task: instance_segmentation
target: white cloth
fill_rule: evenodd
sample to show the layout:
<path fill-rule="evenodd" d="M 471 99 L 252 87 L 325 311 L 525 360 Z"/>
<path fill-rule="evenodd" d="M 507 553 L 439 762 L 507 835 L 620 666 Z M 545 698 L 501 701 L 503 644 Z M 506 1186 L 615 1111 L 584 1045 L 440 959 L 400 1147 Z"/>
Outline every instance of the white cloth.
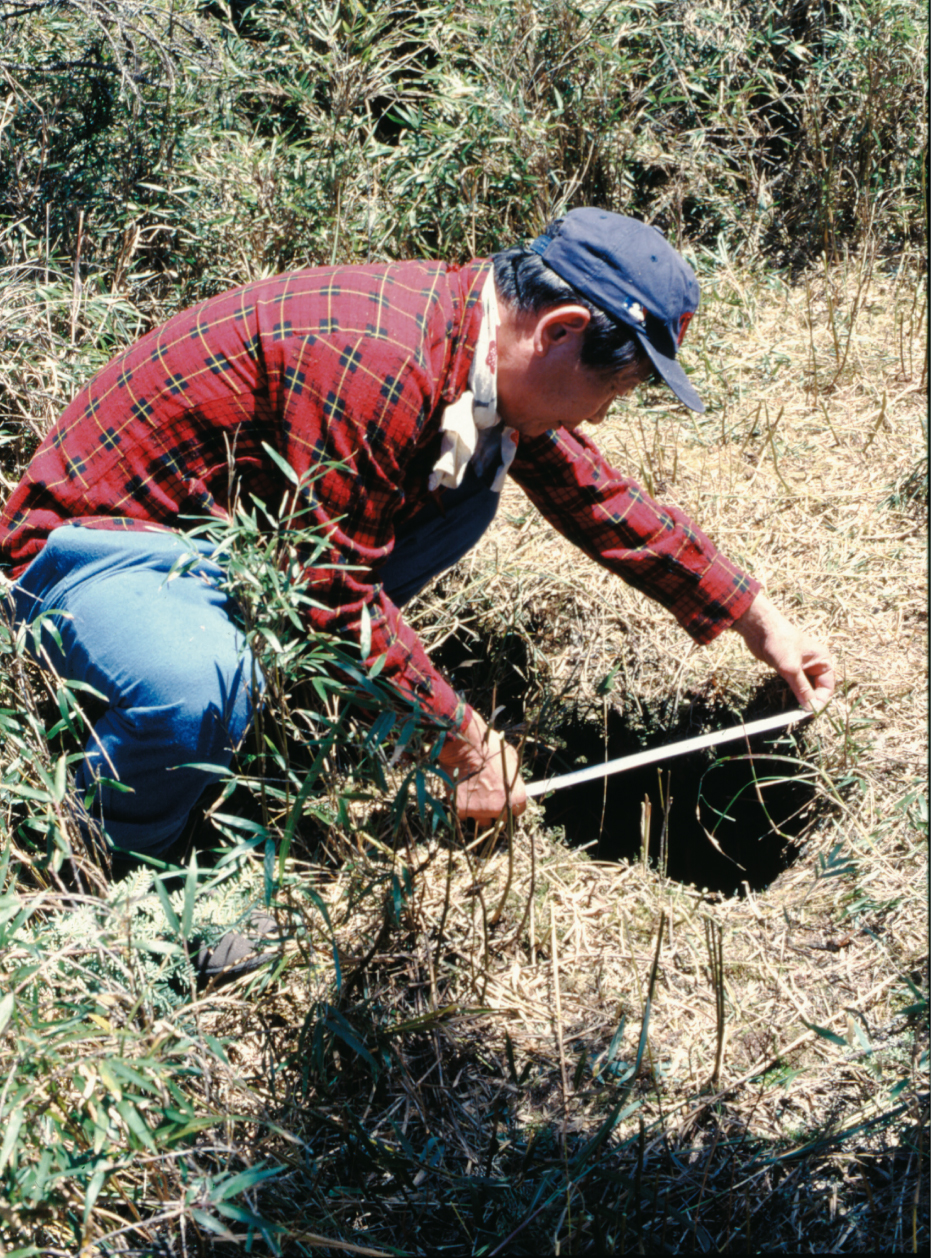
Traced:
<path fill-rule="evenodd" d="M 482 318 L 466 391 L 455 401 L 444 409 L 440 425 L 442 437 L 441 452 L 428 480 L 428 490 L 459 487 L 470 461 L 482 476 L 490 481 L 490 488 L 495 492 L 501 492 L 507 471 L 516 454 L 518 435 L 515 430 L 502 426 L 497 411 L 497 340 L 499 321 L 493 271 L 490 271 L 482 291 Z"/>

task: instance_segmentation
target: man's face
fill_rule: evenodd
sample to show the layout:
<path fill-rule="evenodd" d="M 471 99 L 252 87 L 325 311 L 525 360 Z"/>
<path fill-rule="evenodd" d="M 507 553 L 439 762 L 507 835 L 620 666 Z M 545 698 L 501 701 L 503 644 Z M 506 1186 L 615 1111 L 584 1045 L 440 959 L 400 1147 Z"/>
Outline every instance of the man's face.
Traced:
<path fill-rule="evenodd" d="M 499 403 L 499 409 L 506 424 L 527 436 L 536 436 L 552 429 L 561 427 L 571 431 L 583 423 L 600 424 L 605 418 L 612 403 L 630 392 L 649 377 L 652 367 L 649 361 L 631 364 L 618 371 L 606 371 L 584 366 L 579 360 L 576 346 L 575 355 L 551 355 L 524 395 L 512 400 L 506 413 Z"/>

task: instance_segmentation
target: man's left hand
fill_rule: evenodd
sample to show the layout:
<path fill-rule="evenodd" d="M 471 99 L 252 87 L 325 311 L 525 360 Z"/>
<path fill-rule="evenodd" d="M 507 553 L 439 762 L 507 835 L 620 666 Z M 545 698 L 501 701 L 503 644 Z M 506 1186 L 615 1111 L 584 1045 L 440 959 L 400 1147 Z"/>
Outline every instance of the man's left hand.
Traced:
<path fill-rule="evenodd" d="M 732 626 L 744 639 L 750 652 L 758 659 L 772 667 L 788 684 L 804 709 L 817 712 L 827 703 L 835 687 L 833 660 L 827 648 L 793 625 L 771 602 L 766 596 L 759 593 L 748 610 Z"/>

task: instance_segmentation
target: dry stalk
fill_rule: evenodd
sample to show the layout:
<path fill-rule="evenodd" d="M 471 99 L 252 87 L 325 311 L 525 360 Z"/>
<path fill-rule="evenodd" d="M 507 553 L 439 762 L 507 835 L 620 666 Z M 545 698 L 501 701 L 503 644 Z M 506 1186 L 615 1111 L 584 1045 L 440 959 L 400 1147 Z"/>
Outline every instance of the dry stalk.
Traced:
<path fill-rule="evenodd" d="M 719 1086 L 725 1039 L 725 1003 L 723 957 L 723 931 L 721 925 L 709 918 L 705 918 L 705 935 L 709 961 L 709 971 L 715 998 L 716 1019 L 715 1026 L 716 1045 L 714 1063 L 709 1085 L 716 1090 Z"/>
<path fill-rule="evenodd" d="M 551 914 L 551 960 L 554 996 L 555 1020 L 555 1028 L 559 1062 L 563 1104 L 563 1141 L 565 1141 L 565 1124 L 568 1111 L 569 1091 L 562 1027 L 562 1006 L 559 973 L 558 946 L 556 927 L 556 915 L 554 910 Z"/>

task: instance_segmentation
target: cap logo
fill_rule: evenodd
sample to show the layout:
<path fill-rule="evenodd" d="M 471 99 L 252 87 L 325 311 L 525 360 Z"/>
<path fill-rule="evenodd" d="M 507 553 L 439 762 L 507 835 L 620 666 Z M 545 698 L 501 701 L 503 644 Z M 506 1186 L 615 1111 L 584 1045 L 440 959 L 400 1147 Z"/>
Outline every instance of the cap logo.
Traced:
<path fill-rule="evenodd" d="M 678 334 L 677 339 L 677 347 L 681 346 L 686 332 L 694 312 L 690 311 L 686 311 L 680 317 Z"/>
<path fill-rule="evenodd" d="M 625 304 L 630 317 L 639 324 L 644 324 L 646 320 L 646 314 L 642 305 L 638 302 L 627 301 Z"/>

